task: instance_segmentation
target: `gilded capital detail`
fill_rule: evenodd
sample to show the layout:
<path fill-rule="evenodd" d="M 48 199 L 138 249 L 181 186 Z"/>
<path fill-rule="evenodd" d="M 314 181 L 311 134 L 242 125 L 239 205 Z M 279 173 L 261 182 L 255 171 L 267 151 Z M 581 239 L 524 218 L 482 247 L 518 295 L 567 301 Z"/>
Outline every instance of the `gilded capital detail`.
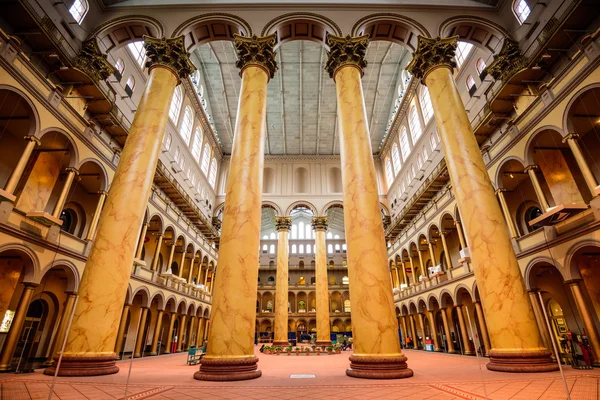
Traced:
<path fill-rule="evenodd" d="M 506 83 L 514 74 L 525 67 L 525 63 L 518 44 L 514 39 L 506 38 L 500 51 L 494 58 L 493 62 L 485 68 L 485 71 L 495 79 Z"/>
<path fill-rule="evenodd" d="M 274 49 L 276 42 L 276 34 L 263 37 L 259 37 L 255 35 L 251 37 L 246 37 L 234 34 L 234 45 L 236 49 L 238 58 L 236 62 L 236 67 L 240 69 L 240 76 L 245 68 L 251 65 L 258 66 L 266 71 L 270 79 L 273 78 L 275 73 L 278 69 L 277 63 L 275 59 L 277 53 Z"/>
<path fill-rule="evenodd" d="M 368 44 L 368 35 L 353 37 L 349 35 L 344 37 L 332 35 L 327 35 L 327 45 L 331 48 L 328 52 L 328 57 L 325 69 L 329 74 L 331 78 L 334 78 L 336 72 L 341 68 L 349 65 L 358 68 L 361 72 L 361 77 L 367 64 L 365 57 Z"/>
<path fill-rule="evenodd" d="M 115 70 L 115 68 L 107 59 L 107 55 L 101 52 L 95 38 L 93 38 L 82 43 L 81 49 L 74 63 L 75 67 L 81 70 L 97 83 L 108 78 Z"/>
<path fill-rule="evenodd" d="M 156 38 L 148 36 L 144 36 L 144 46 L 146 50 L 147 59 L 145 66 L 150 70 L 157 66 L 161 66 L 170 70 L 180 79 L 184 79 L 197 69 L 189 59 L 189 54 L 186 50 L 184 42 L 184 36 L 172 38 Z"/>
<path fill-rule="evenodd" d="M 276 230 L 279 232 L 284 231 L 289 231 L 292 224 L 292 222 L 291 217 L 279 217 L 278 215 L 275 219 Z"/>
<path fill-rule="evenodd" d="M 328 217 L 313 217 L 312 220 L 312 225 L 314 230 L 317 231 L 326 231 L 328 228 Z"/>
<path fill-rule="evenodd" d="M 413 54 L 413 59 L 406 68 L 409 72 L 423 83 L 426 76 L 434 69 L 443 66 L 453 69 L 456 65 L 454 59 L 458 41 L 458 36 L 443 38 L 439 37 L 435 38 L 429 38 L 419 35 L 418 40 L 418 45 L 416 50 Z"/>

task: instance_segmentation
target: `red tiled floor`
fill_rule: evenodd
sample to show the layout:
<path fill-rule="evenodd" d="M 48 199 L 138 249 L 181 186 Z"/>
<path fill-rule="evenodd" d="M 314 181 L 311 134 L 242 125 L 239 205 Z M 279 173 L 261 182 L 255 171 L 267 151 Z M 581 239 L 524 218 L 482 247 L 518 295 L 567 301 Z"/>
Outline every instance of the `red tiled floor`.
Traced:
<path fill-rule="evenodd" d="M 342 398 L 346 400 L 387 399 L 441 400 L 452 399 L 487 399 L 500 400 L 543 400 L 566 399 L 564 384 L 559 373 L 535 374 L 511 374 L 486 371 L 484 363 L 488 360 L 460 356 L 407 350 L 408 364 L 415 374 L 412 378 L 401 380 L 365 380 L 349 378 L 345 374 L 350 354 L 310 356 L 260 355 L 259 365 L 264 374 L 260 379 L 238 382 L 201 382 L 193 379 L 193 374 L 198 367 L 185 365 L 186 354 L 177 354 L 133 360 L 127 399 L 133 400 L 150 399 L 157 400 L 200 399 L 249 399 L 253 400 L 274 399 L 282 400 L 303 398 L 312 400 Z M 124 399 L 130 361 L 118 362 L 121 370 L 118 374 L 100 377 L 68 378 L 58 378 L 54 391 L 54 399 L 67 400 L 91 399 L 95 400 L 114 399 Z M 24 375 L 6 374 L 0 375 L 0 400 L 47 399 L 52 378 L 44 375 L 39 370 L 32 374 Z M 599 400 L 600 370 L 576 370 L 565 366 L 565 376 L 573 400 Z M 315 379 L 290 379 L 290 374 L 316 374 Z"/>

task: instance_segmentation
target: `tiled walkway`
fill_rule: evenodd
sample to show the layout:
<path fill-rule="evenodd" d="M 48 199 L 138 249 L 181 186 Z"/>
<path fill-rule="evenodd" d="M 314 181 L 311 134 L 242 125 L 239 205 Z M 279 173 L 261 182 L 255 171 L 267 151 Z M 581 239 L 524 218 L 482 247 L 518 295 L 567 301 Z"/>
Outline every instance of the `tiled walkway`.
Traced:
<path fill-rule="evenodd" d="M 345 374 L 350 354 L 310 356 L 261 355 L 259 364 L 264 377 L 250 381 L 221 383 L 196 381 L 192 377 L 198 366 L 185 366 L 186 354 L 179 354 L 133 360 L 131 378 L 128 390 L 128 399 L 178 400 L 183 399 L 280 399 L 370 399 L 487 399 L 500 400 L 505 399 L 542 400 L 567 399 L 564 385 L 559 373 L 535 374 L 513 374 L 490 372 L 476 358 L 407 350 L 408 364 L 415 374 L 412 378 L 401 380 L 365 380 L 349 378 Z M 55 386 L 53 399 L 68 400 L 94 399 L 124 399 L 129 362 L 119 362 L 121 370 L 118 374 L 103 377 L 73 378 L 59 378 Z M 52 378 L 43 375 L 40 370 L 28 375 L 0 374 L 0 400 L 47 399 Z M 600 370 L 576 370 L 566 367 L 565 374 L 572 400 L 600 400 Z M 315 378 L 291 379 L 290 374 L 315 374 Z"/>

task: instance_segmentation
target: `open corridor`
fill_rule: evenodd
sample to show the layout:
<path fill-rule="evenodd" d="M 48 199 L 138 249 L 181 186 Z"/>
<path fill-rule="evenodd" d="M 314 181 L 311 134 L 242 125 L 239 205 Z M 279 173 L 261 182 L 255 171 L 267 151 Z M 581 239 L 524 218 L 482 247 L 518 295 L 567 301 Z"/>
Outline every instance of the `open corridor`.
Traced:
<path fill-rule="evenodd" d="M 559 373 L 529 374 L 518 374 L 491 372 L 484 368 L 483 361 L 472 357 L 406 350 L 409 366 L 414 372 L 414 377 L 403 380 L 366 380 L 350 378 L 345 375 L 350 351 L 337 355 L 273 355 L 260 355 L 259 366 L 263 373 L 262 377 L 254 380 L 233 382 L 205 382 L 192 379 L 197 366 L 185 366 L 187 355 L 182 353 L 133 360 L 127 399 L 229 399 L 330 399 L 334 398 L 355 399 L 486 399 L 485 390 L 488 399 L 561 400 L 566 398 L 564 386 Z M 68 400 L 91 399 L 97 400 L 125 398 L 125 386 L 128 374 L 129 361 L 121 361 L 119 374 L 96 377 L 69 378 L 59 377 L 55 386 L 53 399 Z M 33 374 L 25 375 L 6 374 L 0 375 L 0 400 L 47 399 L 52 377 L 43 375 L 40 369 Z M 567 366 L 564 370 L 572 400 L 591 400 L 600 399 L 600 370 L 575 370 Z M 290 375 L 314 375 L 314 378 L 291 378 Z"/>

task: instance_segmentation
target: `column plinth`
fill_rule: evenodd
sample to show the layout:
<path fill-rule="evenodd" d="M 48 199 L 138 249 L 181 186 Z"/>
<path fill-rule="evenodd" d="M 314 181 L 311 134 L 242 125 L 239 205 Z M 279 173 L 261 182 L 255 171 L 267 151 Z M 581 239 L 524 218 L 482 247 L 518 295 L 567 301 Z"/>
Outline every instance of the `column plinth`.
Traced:
<path fill-rule="evenodd" d="M 181 78 L 187 77 L 195 68 L 188 59 L 183 37 L 164 39 L 145 37 L 145 44 L 149 76 L 125 143 L 105 204 L 78 291 L 80 296 L 75 311 L 59 373 L 62 376 L 90 376 L 116 373 L 119 369 L 115 363 L 117 356 L 114 351 L 133 261 L 138 234 L 146 208 L 168 118 L 168 113 L 174 91 Z M 54 369 L 45 369 L 44 374 L 54 374 Z"/>
<path fill-rule="evenodd" d="M 278 232 L 277 263 L 276 279 L 275 302 L 274 339 L 273 346 L 280 346 L 285 347 L 289 346 L 288 333 L 288 251 L 289 243 L 288 245 L 289 232 L 292 222 L 290 217 L 276 217 L 276 228 Z"/>
<path fill-rule="evenodd" d="M 492 346 L 487 368 L 494 371 L 517 372 L 541 372 L 558 370 L 558 366 L 552 362 L 549 351 L 543 346 L 507 228 L 476 139 L 456 85 L 453 75 L 454 59 L 458 37 L 430 39 L 420 36 L 419 43 L 408 70 L 428 87 L 446 162 L 468 242 Z"/>
<path fill-rule="evenodd" d="M 392 379 L 409 377 L 414 374 L 407 366 L 405 357 L 401 352 L 398 334 L 398 324 L 395 313 L 392 286 L 389 276 L 387 249 L 381 215 L 377 182 L 361 79 L 363 70 L 366 66 L 365 56 L 368 43 L 368 36 L 354 37 L 340 37 L 328 35 L 327 41 L 330 48 L 326 69 L 335 82 L 338 112 L 343 192 L 345 230 L 352 316 L 353 354 L 350 358 L 350 367 L 345 373 L 351 377 L 375 379 Z"/>
<path fill-rule="evenodd" d="M 240 70 L 241 78 L 240 99 L 237 113 L 230 167 L 226 188 L 226 198 L 220 240 L 219 278 L 211 280 L 210 289 L 213 294 L 207 354 L 202 358 L 199 371 L 194 374 L 194 378 L 199 380 L 220 381 L 242 380 L 258 378 L 262 374 L 257 365 L 258 359 L 254 354 L 254 339 L 256 315 L 255 303 L 247 299 L 256 298 L 257 288 L 259 255 L 257 250 L 260 244 L 261 213 L 267 91 L 267 85 L 277 69 L 274 50 L 276 35 L 264 37 L 244 37 L 235 35 L 234 42 L 238 57 L 236 65 Z"/>

